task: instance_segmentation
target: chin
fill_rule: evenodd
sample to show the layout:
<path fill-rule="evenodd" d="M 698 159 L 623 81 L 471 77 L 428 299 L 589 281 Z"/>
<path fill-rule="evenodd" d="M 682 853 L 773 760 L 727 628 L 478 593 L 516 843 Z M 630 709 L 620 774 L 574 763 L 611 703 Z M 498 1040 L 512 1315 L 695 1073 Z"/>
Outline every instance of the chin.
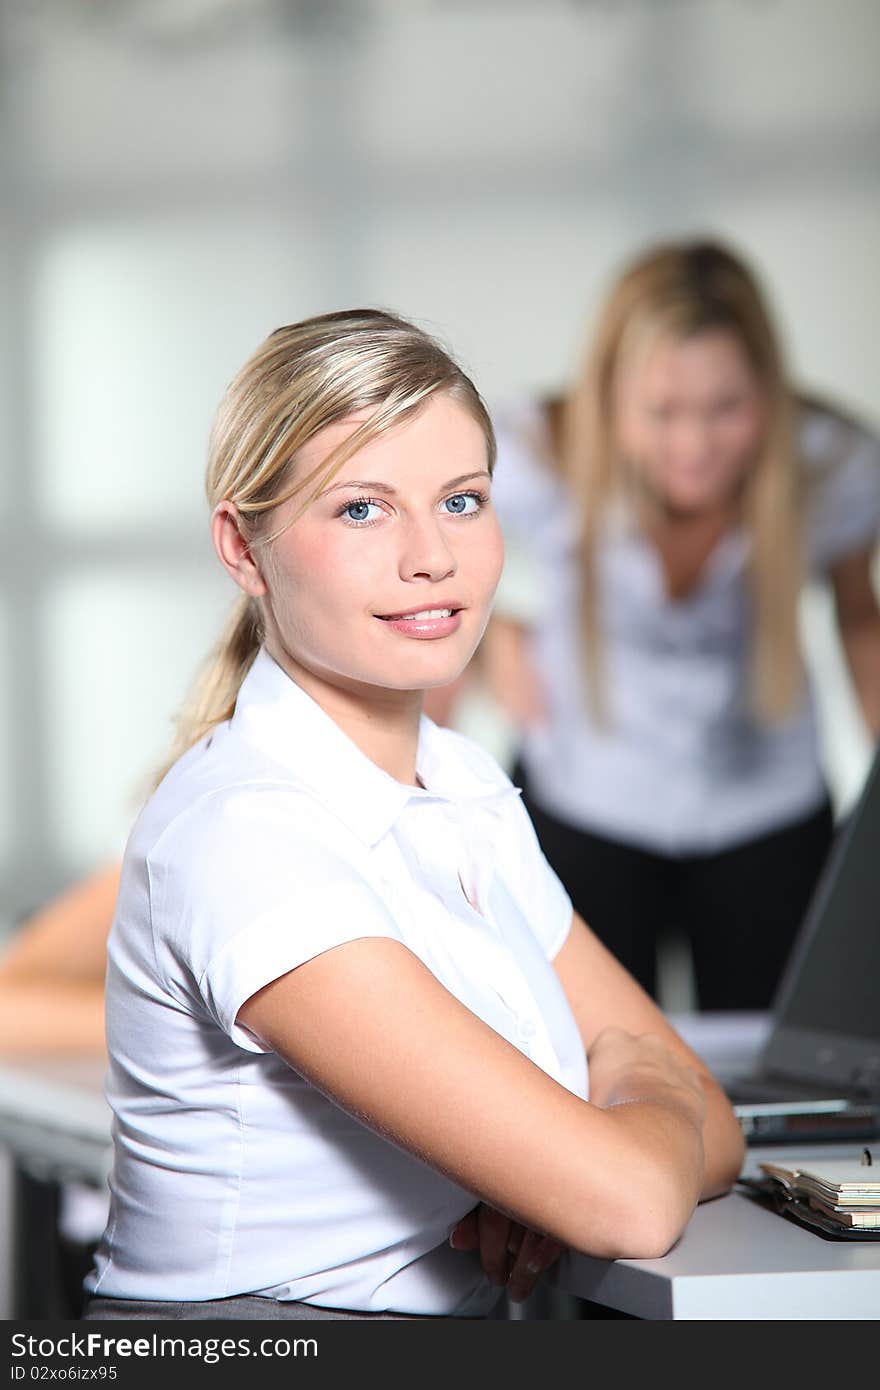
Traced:
<path fill-rule="evenodd" d="M 696 515 L 711 511 L 724 504 L 727 495 L 702 491 L 687 491 L 675 492 L 668 494 L 668 507 L 675 513 L 682 515 Z"/>
<path fill-rule="evenodd" d="M 467 663 L 457 662 L 452 663 L 412 665 L 409 669 L 411 674 L 411 681 L 404 687 L 427 691 L 446 686 L 456 681 L 466 669 Z M 403 672 L 399 670 L 400 684 L 403 689 L 406 678 Z"/>
<path fill-rule="evenodd" d="M 443 662 L 416 662 L 399 665 L 394 671 L 393 688 L 417 690 L 426 692 L 447 686 L 455 682 L 463 673 L 467 666 L 467 661 L 457 660 L 453 662 L 447 660 Z"/>

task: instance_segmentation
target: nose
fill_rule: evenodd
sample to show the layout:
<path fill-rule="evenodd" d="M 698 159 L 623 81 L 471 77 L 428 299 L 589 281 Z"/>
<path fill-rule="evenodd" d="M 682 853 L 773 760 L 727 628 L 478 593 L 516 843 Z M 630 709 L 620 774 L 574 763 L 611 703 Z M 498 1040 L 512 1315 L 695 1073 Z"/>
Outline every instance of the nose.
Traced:
<path fill-rule="evenodd" d="M 431 518 L 412 518 L 406 528 L 399 558 L 399 572 L 401 579 L 409 582 L 421 579 L 426 579 L 437 582 L 454 575 L 457 569 L 456 559 L 439 522 Z"/>
<path fill-rule="evenodd" d="M 710 449 L 712 432 L 711 422 L 701 414 L 694 412 L 682 417 L 670 440 L 670 444 L 675 456 L 684 462 L 700 461 Z"/>

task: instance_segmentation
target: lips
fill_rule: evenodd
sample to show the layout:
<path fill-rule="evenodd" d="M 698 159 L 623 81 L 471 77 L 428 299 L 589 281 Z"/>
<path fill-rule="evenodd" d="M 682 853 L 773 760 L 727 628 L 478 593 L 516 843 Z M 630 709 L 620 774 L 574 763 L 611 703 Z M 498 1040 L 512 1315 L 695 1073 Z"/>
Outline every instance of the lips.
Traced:
<path fill-rule="evenodd" d="M 461 626 L 461 605 L 457 603 L 438 604 L 385 615 L 374 615 L 385 624 L 388 632 L 404 638 L 422 642 L 447 638 L 458 632 Z"/>
<path fill-rule="evenodd" d="M 429 607 L 415 608 L 382 615 L 374 615 L 385 621 L 394 621 L 417 620 L 426 621 L 447 618 L 455 615 L 460 610 L 462 605 L 455 603 L 447 603 L 445 604 L 435 604 Z"/>

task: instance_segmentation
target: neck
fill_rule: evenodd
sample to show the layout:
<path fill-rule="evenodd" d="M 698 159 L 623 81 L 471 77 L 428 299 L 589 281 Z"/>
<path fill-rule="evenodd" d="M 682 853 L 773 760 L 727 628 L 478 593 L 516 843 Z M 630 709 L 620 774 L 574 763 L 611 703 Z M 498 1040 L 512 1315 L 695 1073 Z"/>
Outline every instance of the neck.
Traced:
<path fill-rule="evenodd" d="M 340 677 L 332 678 L 307 668 L 276 644 L 266 641 L 267 651 L 297 685 L 309 695 L 370 760 L 396 780 L 407 785 L 417 785 L 416 762 L 423 694 L 420 690 L 393 690 L 363 684 Z"/>
<path fill-rule="evenodd" d="M 659 533 L 679 535 L 684 539 L 690 535 L 719 534 L 734 524 L 738 513 L 733 509 L 711 509 L 696 511 L 665 508 L 647 517 L 647 529 Z"/>

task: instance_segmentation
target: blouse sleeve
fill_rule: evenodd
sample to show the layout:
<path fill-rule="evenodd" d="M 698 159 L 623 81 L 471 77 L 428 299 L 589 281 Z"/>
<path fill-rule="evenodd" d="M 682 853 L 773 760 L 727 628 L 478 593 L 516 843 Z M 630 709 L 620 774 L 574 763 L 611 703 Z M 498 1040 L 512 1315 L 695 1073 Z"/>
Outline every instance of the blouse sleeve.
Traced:
<path fill-rule="evenodd" d="M 263 1052 L 266 1048 L 235 1021 L 240 1007 L 260 988 L 303 963 L 340 944 L 363 937 L 402 939 L 377 883 L 371 881 L 364 847 L 305 792 L 264 784 L 214 796 L 211 806 L 178 830 L 170 847 L 159 846 L 148 864 L 157 965 L 174 997 L 190 994 L 196 1007 L 203 1007 L 232 1041 L 248 1051 Z M 164 902 L 177 904 L 173 918 L 164 910 Z"/>
<path fill-rule="evenodd" d="M 801 446 L 810 492 L 809 522 L 813 565 L 825 571 L 846 555 L 874 544 L 880 535 L 880 439 L 861 426 L 828 413 L 815 410 L 808 415 L 802 427 Z"/>

